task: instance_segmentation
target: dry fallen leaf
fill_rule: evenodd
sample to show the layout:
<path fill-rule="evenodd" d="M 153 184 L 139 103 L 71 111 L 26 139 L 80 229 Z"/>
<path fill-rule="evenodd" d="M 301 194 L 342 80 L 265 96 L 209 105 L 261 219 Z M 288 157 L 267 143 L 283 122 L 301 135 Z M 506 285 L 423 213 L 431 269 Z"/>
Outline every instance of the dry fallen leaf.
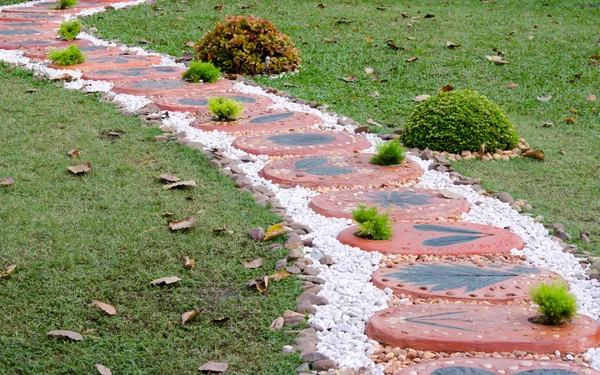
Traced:
<path fill-rule="evenodd" d="M 590 94 L 586 97 L 586 99 L 587 101 L 592 102 L 596 101 L 596 95 Z"/>
<path fill-rule="evenodd" d="M 14 179 L 11 177 L 7 177 L 7 178 L 1 181 L 0 180 L 0 185 L 12 185 L 14 183 Z"/>
<path fill-rule="evenodd" d="M 529 40 L 533 40 L 535 38 L 533 37 L 535 36 L 531 35 L 527 37 Z"/>
<path fill-rule="evenodd" d="M 548 95 L 549 96 L 545 96 L 541 97 L 539 95 L 537 98 L 538 101 L 543 102 L 547 102 L 551 100 L 552 96 Z"/>
<path fill-rule="evenodd" d="M 92 167 L 90 162 L 85 162 L 87 163 L 81 164 L 76 166 L 68 167 L 68 170 L 72 172 L 73 174 L 77 174 L 86 173 L 90 171 Z"/>
<path fill-rule="evenodd" d="M 510 83 L 506 85 L 506 88 L 512 89 L 516 89 L 518 86 L 519 85 L 513 82 L 510 82 Z"/>
<path fill-rule="evenodd" d="M 204 310 L 203 308 L 195 308 L 197 309 L 186 312 L 183 314 L 182 315 L 181 324 L 183 325 L 190 322 L 191 321 L 196 318 L 198 314 Z"/>
<path fill-rule="evenodd" d="M 265 292 L 268 288 L 268 286 L 269 276 L 261 276 L 257 278 L 250 281 L 249 281 L 247 285 L 251 287 L 255 287 L 258 291 L 263 292 Z"/>
<path fill-rule="evenodd" d="M 427 14 L 423 17 L 427 19 L 428 18 L 433 18 L 436 16 L 433 14 Z"/>
<path fill-rule="evenodd" d="M 108 304 L 101 302 L 100 300 L 94 299 L 91 304 L 92 307 L 95 307 L 101 310 L 107 314 L 112 316 L 117 314 L 115 313 L 117 313 L 116 309 L 112 306 Z"/>
<path fill-rule="evenodd" d="M 394 50 L 399 50 L 403 47 L 397 45 L 390 39 L 391 40 L 387 40 L 387 46 L 393 49 Z"/>
<path fill-rule="evenodd" d="M 190 216 L 192 217 L 187 217 L 183 219 L 178 220 L 174 220 L 168 221 L 169 227 L 174 231 L 190 228 L 194 226 L 196 221 L 196 217 L 194 216 Z"/>
<path fill-rule="evenodd" d="M 560 150 L 559 153 L 563 155 L 566 155 L 566 152 L 564 150 Z"/>
<path fill-rule="evenodd" d="M 550 127 L 554 125 L 552 122 L 546 122 L 542 124 L 541 127 Z"/>
<path fill-rule="evenodd" d="M 367 67 L 366 69 L 365 67 L 365 72 L 366 74 L 370 74 L 374 73 L 374 69 L 373 68 Z"/>
<path fill-rule="evenodd" d="M 383 125 L 375 121 L 371 118 L 368 118 L 366 121 L 367 124 L 372 125 L 379 127 L 382 127 Z"/>
<path fill-rule="evenodd" d="M 324 9 L 325 7 L 325 5 L 321 3 L 316 6 L 320 9 Z"/>
<path fill-rule="evenodd" d="M 419 57 L 413 56 L 412 56 L 405 61 L 407 62 L 413 62 L 419 59 L 417 58 Z"/>
<path fill-rule="evenodd" d="M 461 44 L 455 44 L 454 42 L 450 41 L 446 41 L 446 47 L 452 49 L 457 48 L 461 46 Z"/>
<path fill-rule="evenodd" d="M 545 156 L 543 152 L 544 151 L 538 150 L 527 150 L 529 151 L 525 151 L 522 155 L 523 157 L 532 158 L 540 160 L 544 160 Z"/>
<path fill-rule="evenodd" d="M 578 113 L 579 115 L 580 111 L 576 109 L 571 109 L 570 112 L 577 115 Z"/>
<path fill-rule="evenodd" d="M 455 193 L 451 191 L 443 189 L 441 189 L 440 191 L 439 189 L 440 196 L 447 199 L 464 199 L 465 197 L 457 193 Z"/>
<path fill-rule="evenodd" d="M 324 41 L 324 42 L 329 43 L 337 43 L 337 40 L 329 38 L 325 38 Z"/>
<path fill-rule="evenodd" d="M 112 375 L 112 373 L 110 369 L 100 364 L 97 364 L 95 365 L 100 375 Z"/>
<path fill-rule="evenodd" d="M 66 154 L 69 156 L 73 158 L 77 158 L 78 154 L 79 154 L 79 150 L 78 149 L 74 149 L 70 151 Z"/>
<path fill-rule="evenodd" d="M 164 185 L 163 188 L 164 190 L 181 187 L 196 187 L 197 185 L 195 181 L 196 180 L 188 180 L 186 181 L 181 181 L 170 184 Z"/>
<path fill-rule="evenodd" d="M 198 370 L 204 372 L 218 372 L 218 373 L 227 371 L 228 367 L 228 363 L 218 362 L 208 362 L 200 366 Z"/>
<path fill-rule="evenodd" d="M 250 260 L 246 260 L 242 262 L 245 268 L 254 269 L 261 267 L 264 263 L 264 262 L 263 258 L 257 258 L 259 259 Z"/>
<path fill-rule="evenodd" d="M 292 275 L 291 274 L 291 273 L 286 270 L 281 270 L 270 276 L 273 280 L 277 282 L 282 280 Z"/>
<path fill-rule="evenodd" d="M 154 280 L 150 283 L 153 285 L 160 286 L 173 284 L 178 282 L 182 280 L 181 279 L 175 276 L 171 276 L 169 277 L 165 277 Z"/>
<path fill-rule="evenodd" d="M 421 102 L 426 100 L 432 96 L 425 94 L 421 94 L 423 95 L 419 95 L 412 99 L 413 101 L 417 102 Z"/>
<path fill-rule="evenodd" d="M 343 81 L 348 82 L 355 82 L 357 81 L 357 77 L 354 75 L 351 74 L 349 75 L 348 76 L 343 78 Z"/>
<path fill-rule="evenodd" d="M 490 56 L 486 55 L 485 57 L 490 61 L 492 61 L 496 63 L 497 64 L 508 64 L 509 62 L 505 60 L 501 59 L 503 58 L 499 56 Z"/>
<path fill-rule="evenodd" d="M 158 176 L 163 181 L 172 183 L 180 181 L 181 179 L 174 175 L 164 174 L 162 174 Z"/>
<path fill-rule="evenodd" d="M 221 4 L 219 4 L 215 6 L 214 9 L 218 11 L 222 10 L 223 9 L 223 5 Z"/>
<path fill-rule="evenodd" d="M 285 321 L 283 317 L 279 317 L 274 320 L 273 321 L 269 327 L 269 329 L 276 331 L 281 329 L 283 326 Z"/>
<path fill-rule="evenodd" d="M 372 97 L 379 97 L 380 95 L 380 93 L 376 91 L 375 91 L 372 93 L 367 95 L 367 96 Z"/>
<path fill-rule="evenodd" d="M 410 15 L 406 12 L 402 12 L 401 15 L 403 18 L 410 18 Z"/>
<path fill-rule="evenodd" d="M 62 330 L 53 330 L 55 331 L 51 331 L 47 332 L 47 335 L 57 337 L 74 341 L 82 341 L 83 337 L 78 333 L 72 331 Z"/>
<path fill-rule="evenodd" d="M 195 46 L 195 42 L 190 40 L 189 40 L 185 42 L 185 46 L 192 48 Z"/>
<path fill-rule="evenodd" d="M 575 123 L 576 119 L 577 118 L 572 117 L 568 117 L 566 118 L 565 119 L 565 123 Z"/>
<path fill-rule="evenodd" d="M 194 268 L 195 266 L 195 260 L 190 258 L 186 256 L 185 255 L 183 259 L 184 267 L 184 268 L 190 270 Z"/>
<path fill-rule="evenodd" d="M 15 264 L 11 265 L 6 269 L 6 271 L 1 274 L 0 275 L 0 279 L 4 279 L 9 277 L 14 271 L 17 265 Z"/>
<path fill-rule="evenodd" d="M 268 228 L 262 241 L 266 241 L 273 238 L 285 233 L 285 229 L 283 228 L 282 224 L 274 224 Z"/>
<path fill-rule="evenodd" d="M 453 88 L 452 84 L 448 84 L 439 89 L 440 93 L 443 93 L 448 92 L 453 90 Z"/>
<path fill-rule="evenodd" d="M 234 232 L 233 230 L 229 230 L 227 226 L 228 225 L 222 225 L 224 226 L 217 227 L 213 229 L 213 232 L 217 233 L 221 233 L 226 232 L 230 234 L 233 234 Z"/>
<path fill-rule="evenodd" d="M 286 82 L 284 82 L 284 87 L 298 87 L 298 85 L 292 83 Z"/>
<path fill-rule="evenodd" d="M 370 42 L 369 43 L 374 41 L 374 40 L 371 36 L 367 36 L 365 39 L 366 42 Z"/>

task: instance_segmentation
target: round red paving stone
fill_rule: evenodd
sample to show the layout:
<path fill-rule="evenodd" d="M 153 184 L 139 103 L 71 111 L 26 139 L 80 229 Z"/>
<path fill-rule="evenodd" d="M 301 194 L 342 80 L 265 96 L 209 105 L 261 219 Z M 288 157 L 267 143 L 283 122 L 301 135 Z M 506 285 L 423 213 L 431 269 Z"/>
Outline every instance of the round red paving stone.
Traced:
<path fill-rule="evenodd" d="M 0 29 L 0 41 L 8 42 L 15 41 L 21 41 L 43 39 L 48 39 L 53 38 L 57 36 L 57 32 L 55 31 L 44 29 L 22 28 L 17 28 L 13 29 Z"/>
<path fill-rule="evenodd" d="M 0 49 L 12 50 L 21 49 L 31 49 L 54 48 L 65 48 L 72 44 L 75 44 L 81 47 L 86 46 L 92 45 L 92 43 L 86 40 L 82 40 L 66 41 L 58 39 L 48 39 L 44 40 L 17 41 L 9 42 L 0 42 Z"/>
<path fill-rule="evenodd" d="M 121 54 L 122 52 L 121 48 L 94 45 L 90 43 L 89 45 L 80 47 L 81 50 L 87 58 L 99 57 L 106 56 L 113 56 Z M 43 48 L 36 48 L 25 50 L 23 52 L 24 56 L 30 58 L 47 59 L 47 55 L 52 49 L 52 47 L 47 47 Z"/>
<path fill-rule="evenodd" d="M 481 267 L 471 264 L 460 264 L 433 262 L 431 263 L 404 263 L 392 268 L 381 268 L 374 272 L 372 279 L 373 284 L 381 289 L 390 288 L 397 296 L 403 293 L 418 298 L 439 298 L 452 301 L 487 301 L 491 303 L 504 303 L 512 301 L 530 300 L 528 292 L 531 287 L 541 282 L 549 284 L 556 280 L 564 281 L 560 275 L 544 269 L 520 265 L 508 264 L 491 264 Z"/>
<path fill-rule="evenodd" d="M 446 218 L 459 215 L 464 212 L 468 212 L 470 208 L 469 202 L 465 199 L 448 199 L 443 197 L 438 190 L 412 189 L 389 187 L 387 188 L 377 188 L 354 190 L 346 190 L 327 193 L 319 195 L 312 199 L 309 205 L 311 209 L 317 213 L 327 217 L 352 218 L 352 210 L 357 208 L 361 204 L 378 207 L 380 212 L 389 212 L 390 217 L 395 221 L 435 220 L 441 217 Z"/>
<path fill-rule="evenodd" d="M 254 155 L 285 156 L 285 155 L 318 156 L 327 155 L 344 152 L 352 152 L 369 148 L 372 144 L 362 136 L 345 132 L 341 132 L 318 130 L 297 130 L 292 131 L 269 134 L 248 135 L 239 137 L 234 140 L 232 145 L 237 148 Z"/>
<path fill-rule="evenodd" d="M 49 22 L 47 21 L 56 22 L 62 23 L 63 17 L 59 15 L 55 15 L 39 13 L 10 13 L 0 12 L 0 22 L 21 22 L 38 21 Z"/>
<path fill-rule="evenodd" d="M 177 97 L 188 96 L 193 94 L 204 95 L 208 93 L 218 93 L 230 91 L 233 87 L 233 83 L 228 80 L 220 80 L 214 83 L 203 83 L 199 84 L 191 83 L 177 79 L 149 79 L 130 82 L 118 82 L 111 90 L 116 93 L 136 95 L 155 96 L 169 96 L 163 100 L 170 100 L 173 96 Z"/>
<path fill-rule="evenodd" d="M 287 131 L 303 129 L 315 125 L 320 125 L 324 123 L 322 119 L 309 113 L 301 112 L 277 112 L 279 111 L 270 112 L 266 111 L 263 114 L 230 122 L 223 122 L 213 121 L 209 118 L 200 118 L 194 121 L 190 126 L 206 131 L 214 131 L 212 130 L 222 131 L 231 134 L 267 134 L 280 131 Z"/>
<path fill-rule="evenodd" d="M 448 304 L 422 304 L 401 306 L 380 310 L 371 317 L 366 329 L 367 336 L 385 345 L 403 348 L 407 347 L 419 350 L 454 352 L 482 351 L 490 353 L 495 352 L 511 352 L 515 350 L 549 354 L 558 350 L 562 352 L 584 352 L 591 347 L 597 347 L 600 342 L 600 328 L 594 319 L 577 313 L 570 324 L 559 326 L 544 325 L 531 323 L 528 319 L 538 315 L 537 309 L 530 307 L 498 305 Z"/>
<path fill-rule="evenodd" d="M 177 79 L 181 78 L 186 69 L 172 66 L 154 66 L 156 67 L 117 69 L 111 69 L 95 70 L 86 72 L 82 75 L 82 79 L 89 80 L 101 80 L 115 82 L 128 82 L 141 81 L 151 79 L 157 80 L 164 79 Z"/>
<path fill-rule="evenodd" d="M 48 22 L 37 21 L 19 22 L 3 22 L 0 18 L 0 30 L 13 29 L 35 29 L 42 30 L 40 29 L 49 30 L 56 29 L 56 30 L 60 27 L 60 23 Z"/>
<path fill-rule="evenodd" d="M 391 240 L 368 240 L 354 236 L 358 226 L 353 226 L 340 232 L 337 239 L 342 243 L 368 251 L 377 251 L 385 254 L 422 255 L 470 255 L 508 252 L 513 248 L 522 249 L 524 244 L 520 236 L 502 228 L 485 225 L 462 222 L 436 222 L 432 224 L 399 222 L 394 225 Z"/>
<path fill-rule="evenodd" d="M 496 375 L 500 374 L 505 375 L 600 375 L 600 372 L 590 368 L 579 366 L 573 363 L 558 361 L 551 361 L 520 359 L 490 358 L 446 358 L 442 359 L 426 361 L 395 371 L 393 375 Z"/>
<path fill-rule="evenodd" d="M 244 113 L 258 111 L 272 105 L 273 101 L 269 98 L 265 96 L 254 95 L 238 93 L 224 93 L 216 92 L 213 94 L 206 93 L 202 94 L 180 95 L 167 96 L 155 101 L 156 106 L 163 110 L 185 112 L 190 112 L 207 111 L 207 102 L 209 97 L 224 97 L 231 98 L 239 102 L 244 103 Z"/>
<path fill-rule="evenodd" d="M 2 13 L 25 14 L 29 14 L 33 13 L 44 14 L 55 16 L 73 15 L 82 11 L 86 7 L 75 7 L 63 10 L 49 9 L 45 7 L 27 6 L 29 7 L 22 7 L 6 8 L 2 10 Z"/>
<path fill-rule="evenodd" d="M 83 71 L 120 68 L 141 67 L 147 67 L 151 65 L 161 63 L 161 58 L 154 56 L 124 55 L 119 55 L 115 56 L 103 57 L 88 58 L 84 63 L 70 66 L 62 66 L 54 64 L 49 65 L 50 68 L 59 69 L 79 69 Z"/>
<path fill-rule="evenodd" d="M 401 165 L 387 166 L 380 166 L 369 163 L 374 154 L 354 154 L 334 155 L 319 157 L 293 157 L 274 161 L 266 165 L 260 172 L 260 176 L 284 187 L 293 187 L 297 185 L 309 188 L 342 188 L 396 185 L 410 181 L 416 181 L 423 173 L 422 169 L 414 162 L 406 158 Z"/>

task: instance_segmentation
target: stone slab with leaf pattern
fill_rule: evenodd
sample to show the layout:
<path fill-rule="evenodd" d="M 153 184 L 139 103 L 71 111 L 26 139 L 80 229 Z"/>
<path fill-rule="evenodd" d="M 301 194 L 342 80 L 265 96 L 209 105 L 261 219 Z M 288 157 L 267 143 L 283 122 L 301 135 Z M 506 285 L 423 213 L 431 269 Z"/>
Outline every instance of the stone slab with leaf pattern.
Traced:
<path fill-rule="evenodd" d="M 214 116 L 199 116 L 195 121 L 191 123 L 191 126 L 205 131 L 222 131 L 227 133 L 236 135 L 245 134 L 267 134 L 275 132 L 297 130 L 323 124 L 323 120 L 315 115 L 304 112 L 295 112 L 271 111 L 267 110 L 260 113 L 249 114 L 244 114 L 241 118 L 235 121 L 224 122 L 220 121 L 215 121 Z"/>

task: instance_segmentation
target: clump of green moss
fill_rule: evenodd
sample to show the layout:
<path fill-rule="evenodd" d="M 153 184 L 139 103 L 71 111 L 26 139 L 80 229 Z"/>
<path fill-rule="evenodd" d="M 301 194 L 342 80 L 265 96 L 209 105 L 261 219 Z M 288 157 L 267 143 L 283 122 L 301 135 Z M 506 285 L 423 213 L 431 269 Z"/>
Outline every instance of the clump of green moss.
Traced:
<path fill-rule="evenodd" d="M 384 166 L 395 165 L 402 163 L 405 158 L 404 151 L 399 141 L 400 140 L 393 140 L 388 142 L 377 145 L 376 149 L 377 151 L 370 161 L 373 164 Z"/>
<path fill-rule="evenodd" d="M 62 10 L 70 8 L 76 5 L 77 4 L 77 0 L 58 0 L 58 4 L 56 5 L 55 9 L 60 10 Z"/>
<path fill-rule="evenodd" d="M 66 21 L 61 24 L 58 32 L 61 37 L 66 40 L 74 40 L 81 30 L 83 26 L 79 20 L 73 20 L 71 21 Z"/>
<path fill-rule="evenodd" d="M 49 59 L 54 63 L 60 65 L 66 66 L 78 64 L 85 62 L 86 59 L 82 52 L 80 48 L 74 44 L 62 50 L 51 50 L 48 55 Z"/>
<path fill-rule="evenodd" d="M 515 129 L 504 111 L 497 105 L 485 97 L 473 91 L 461 90 L 442 93 L 432 97 L 417 105 L 411 113 L 403 130 L 401 138 L 406 147 L 428 148 L 435 151 L 447 151 L 453 153 L 459 153 L 466 150 L 478 152 L 483 144 L 487 150 L 499 149 L 503 150 L 510 149 L 518 146 L 519 138 Z"/>
<path fill-rule="evenodd" d="M 359 205 L 358 208 L 352 211 L 352 215 L 354 220 L 359 223 L 358 231 L 354 233 L 357 236 L 363 238 L 375 240 L 386 240 L 391 238 L 392 234 L 392 229 L 388 213 L 383 213 L 379 214 L 377 207 L 368 207 L 365 205 Z"/>
<path fill-rule="evenodd" d="M 543 314 L 548 323 L 555 325 L 561 325 L 569 322 L 575 314 L 577 310 L 577 303 L 575 295 L 569 292 L 566 283 L 555 282 L 551 284 L 540 283 L 532 287 L 529 292 L 534 302 L 538 304 L 540 313 Z"/>
<path fill-rule="evenodd" d="M 244 108 L 244 103 L 238 102 L 233 99 L 222 97 L 210 97 L 208 100 L 208 107 L 209 111 L 217 116 L 219 120 L 224 121 L 231 121 L 235 120 L 241 116 L 243 112 Z"/>
<path fill-rule="evenodd" d="M 208 62 L 191 62 L 187 71 L 183 75 L 183 79 L 187 79 L 194 83 L 199 83 L 200 81 L 208 83 L 212 83 L 217 81 L 221 73 L 220 69 L 216 67 L 212 63 Z"/>

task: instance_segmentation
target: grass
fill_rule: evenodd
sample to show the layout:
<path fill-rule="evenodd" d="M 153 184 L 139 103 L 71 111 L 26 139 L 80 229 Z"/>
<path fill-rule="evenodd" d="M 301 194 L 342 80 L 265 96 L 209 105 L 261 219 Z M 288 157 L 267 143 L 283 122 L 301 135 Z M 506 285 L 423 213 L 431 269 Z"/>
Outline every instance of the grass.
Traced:
<path fill-rule="evenodd" d="M 364 123 L 369 117 L 385 126 L 381 128 L 372 127 L 372 131 L 387 132 L 402 127 L 414 105 L 411 99 L 420 94 L 433 94 L 449 82 L 457 89 L 471 89 L 485 95 L 505 109 L 518 131 L 533 147 L 543 149 L 547 161 L 522 160 L 507 162 L 461 162 L 454 165 L 460 172 L 484 179 L 485 188 L 508 191 L 516 198 L 527 199 L 535 208 L 534 213 L 544 215 L 548 222 L 561 222 L 576 238 L 579 231 L 590 231 L 592 240 L 600 238 L 600 223 L 597 219 L 600 208 L 600 149 L 599 102 L 585 101 L 588 94 L 600 95 L 597 84 L 600 73 L 600 66 L 591 66 L 591 56 L 600 54 L 600 37 L 596 22 L 600 15 L 600 1 L 477 1 L 380 1 L 340 0 L 323 3 L 325 8 L 316 7 L 323 1 L 265 0 L 248 9 L 242 9 L 238 3 L 223 2 L 222 11 L 197 0 L 163 0 L 152 5 L 98 14 L 86 20 L 88 26 L 95 25 L 104 38 L 119 39 L 129 44 L 140 44 L 149 40 L 151 49 L 179 56 L 194 51 L 184 43 L 197 40 L 227 15 L 252 15 L 266 18 L 273 22 L 302 49 L 302 71 L 298 74 L 275 79 L 261 78 L 256 80 L 309 100 L 325 103 L 334 110 Z M 497 51 L 504 52 L 509 65 L 496 65 L 486 59 L 485 55 L 496 55 Z M 359 78 L 353 84 L 341 79 L 351 74 Z M 445 48 L 446 40 L 462 45 L 454 49 Z M 535 97 L 552 95 L 550 102 L 540 102 Z M 387 39 L 392 39 L 398 50 L 388 47 Z M 595 245 L 577 243 L 592 252 Z M 566 117 L 576 117 L 575 124 L 565 123 Z M 505 88 L 511 81 L 519 86 L 513 90 Z M 402 11 L 419 19 L 403 18 Z M 375 74 L 366 74 L 366 67 L 374 68 Z M 552 127 L 539 127 L 546 122 L 554 122 Z M 283 86 L 286 81 L 299 87 Z M 405 62 L 412 56 L 419 58 L 415 61 Z M 327 43 L 324 39 L 333 39 L 337 43 Z M 425 18 L 428 13 L 436 17 Z"/>
<path fill-rule="evenodd" d="M 218 174 L 197 151 L 174 143 L 158 144 L 152 138 L 161 132 L 156 128 L 144 128 L 140 120 L 120 115 L 112 105 L 99 102 L 97 97 L 60 89 L 49 83 L 38 81 L 26 73 L 0 66 L 0 104 L 2 123 L 0 130 L 0 180 L 12 175 L 15 184 L 0 187 L 0 273 L 14 262 L 19 266 L 9 279 L 0 280 L 0 365 L 2 374 L 92 374 L 96 363 L 101 363 L 117 374 L 192 374 L 206 361 L 229 362 L 231 374 L 289 374 L 302 362 L 298 355 L 284 355 L 280 349 L 292 339 L 282 333 L 269 330 L 268 325 L 286 309 L 295 307 L 295 297 L 300 293 L 299 282 L 289 278 L 271 285 L 265 295 L 246 287 L 246 282 L 260 275 L 273 273 L 275 263 L 286 251 L 272 252 L 248 238 L 247 231 L 257 226 L 267 226 L 279 221 L 275 215 L 256 205 L 252 197 L 237 190 L 231 180 Z M 157 176 L 163 173 L 174 174 L 184 179 L 196 179 L 199 187 L 189 190 L 163 190 Z M 164 212 L 172 212 L 175 219 L 198 214 L 197 228 L 172 233 L 166 226 Z M 59 329 L 77 331 L 85 337 L 82 342 L 72 343 L 46 338 L 46 332 Z M 119 314 L 110 318 L 89 305 L 94 298 L 115 306 Z M 166 276 L 178 276 L 183 280 L 175 286 L 151 287 L 149 281 Z M 91 161 L 92 171 L 84 176 L 73 176 L 66 167 Z M 194 322 L 180 325 L 181 314 L 197 307 L 206 308 Z M 245 258 L 265 258 L 265 265 L 259 270 L 245 269 L 241 263 Z M 196 268 L 190 271 L 183 269 L 182 260 L 184 256 L 196 259 Z M 226 224 L 234 233 L 216 234 L 213 229 Z M 80 149 L 78 159 L 72 159 L 65 154 L 72 149 Z M 107 139 L 106 132 L 120 131 L 120 139 Z"/>

